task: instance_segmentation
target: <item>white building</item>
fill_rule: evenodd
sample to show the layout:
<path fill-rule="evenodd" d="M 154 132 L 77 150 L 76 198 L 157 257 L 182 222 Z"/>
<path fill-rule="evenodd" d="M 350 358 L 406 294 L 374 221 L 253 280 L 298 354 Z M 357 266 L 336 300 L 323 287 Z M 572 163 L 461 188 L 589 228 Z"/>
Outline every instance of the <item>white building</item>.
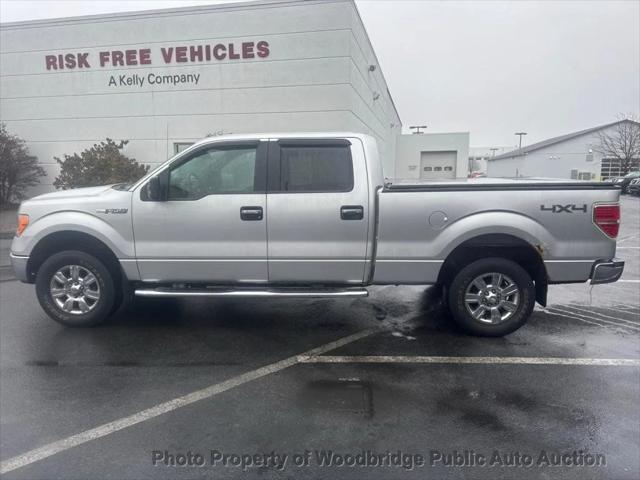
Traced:
<path fill-rule="evenodd" d="M 274 131 L 356 131 L 376 136 L 387 176 L 394 177 L 395 138 L 401 131 L 401 123 L 381 69 L 353 0 L 265 0 L 241 4 L 230 4 L 4 24 L 0 25 L 0 118 L 10 132 L 24 138 L 32 155 L 36 155 L 48 173 L 41 186 L 28 194 L 54 189 L 51 185 L 59 170 L 53 158 L 81 151 L 106 138 L 129 140 L 125 154 L 151 166 L 165 160 L 183 147 L 210 134 Z"/>
<path fill-rule="evenodd" d="M 615 159 L 605 158 L 597 151 L 600 144 L 599 132 L 603 132 L 610 135 L 615 133 L 617 125 L 622 122 L 631 122 L 631 120 L 623 120 L 616 122 L 553 138 L 527 146 L 517 150 L 488 159 L 488 177 L 539 177 L 590 180 L 601 180 L 620 175 L 620 165 Z"/>
<path fill-rule="evenodd" d="M 459 133 L 435 133 L 402 135 L 397 138 L 396 147 L 396 177 L 407 179 L 433 179 L 466 178 L 469 172 L 468 168 L 469 146 L 469 133 L 464 131 Z"/>
<path fill-rule="evenodd" d="M 510 146 L 500 146 L 496 147 L 469 147 L 469 170 L 473 172 L 487 173 L 487 161 L 491 158 L 511 151 L 518 147 Z"/>

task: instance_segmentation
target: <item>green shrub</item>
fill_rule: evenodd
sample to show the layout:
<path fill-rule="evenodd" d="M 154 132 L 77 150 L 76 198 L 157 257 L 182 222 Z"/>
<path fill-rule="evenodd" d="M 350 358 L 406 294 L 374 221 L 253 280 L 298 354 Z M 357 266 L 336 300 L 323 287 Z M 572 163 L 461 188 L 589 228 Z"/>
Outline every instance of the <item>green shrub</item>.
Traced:
<path fill-rule="evenodd" d="M 64 189 L 95 186 L 136 181 L 148 171 L 149 167 L 138 163 L 135 159 L 131 159 L 123 154 L 122 150 L 128 141 L 115 142 L 107 137 L 106 141 L 94 145 L 79 154 L 64 155 L 64 159 L 53 157 L 60 166 L 60 173 L 56 178 L 53 184 L 58 189 Z"/>

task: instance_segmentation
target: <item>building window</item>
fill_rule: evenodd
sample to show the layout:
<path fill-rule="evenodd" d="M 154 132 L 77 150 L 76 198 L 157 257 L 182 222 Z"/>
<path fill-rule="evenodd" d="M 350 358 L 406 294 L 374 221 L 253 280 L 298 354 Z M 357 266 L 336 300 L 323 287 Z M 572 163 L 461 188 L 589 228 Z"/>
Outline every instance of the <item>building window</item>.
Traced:
<path fill-rule="evenodd" d="M 432 170 L 432 167 L 428 166 L 426 166 L 425 168 L 424 166 L 424 171 L 429 172 L 433 171 Z"/>
<path fill-rule="evenodd" d="M 173 144 L 174 150 L 174 154 L 180 153 L 181 152 L 185 150 L 194 144 L 193 142 L 178 142 Z"/>
<path fill-rule="evenodd" d="M 640 168 L 640 159 L 634 159 L 630 162 L 629 169 L 627 170 L 623 168 L 619 159 L 602 159 L 601 166 L 601 180 L 605 180 L 609 178 L 623 176 L 629 172 L 636 170 Z"/>
<path fill-rule="evenodd" d="M 434 167 L 434 171 L 438 172 L 442 171 L 442 167 L 438 166 L 436 167 Z"/>
<path fill-rule="evenodd" d="M 586 154 L 586 161 L 589 162 L 593 162 L 594 158 L 593 152 L 592 154 L 591 152 Z"/>
<path fill-rule="evenodd" d="M 444 171 L 453 171 L 453 167 L 449 166 L 445 166 L 447 167 L 444 167 Z"/>

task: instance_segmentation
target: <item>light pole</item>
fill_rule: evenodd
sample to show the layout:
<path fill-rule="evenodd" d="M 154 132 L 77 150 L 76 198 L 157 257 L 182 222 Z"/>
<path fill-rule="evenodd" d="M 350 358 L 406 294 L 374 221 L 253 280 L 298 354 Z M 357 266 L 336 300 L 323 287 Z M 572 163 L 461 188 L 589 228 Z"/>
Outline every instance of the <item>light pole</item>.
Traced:
<path fill-rule="evenodd" d="M 519 136 L 519 149 L 523 148 L 522 147 L 522 137 L 528 134 L 526 133 L 528 132 L 516 132 L 515 135 Z"/>
<path fill-rule="evenodd" d="M 411 130 L 415 130 L 413 132 L 413 134 L 420 134 L 424 133 L 420 130 L 422 129 L 426 129 L 428 127 L 425 125 L 421 126 L 411 126 L 409 127 Z"/>
<path fill-rule="evenodd" d="M 492 151 L 492 157 L 495 157 L 496 151 L 500 149 L 497 149 L 499 148 L 493 147 L 489 149 Z"/>

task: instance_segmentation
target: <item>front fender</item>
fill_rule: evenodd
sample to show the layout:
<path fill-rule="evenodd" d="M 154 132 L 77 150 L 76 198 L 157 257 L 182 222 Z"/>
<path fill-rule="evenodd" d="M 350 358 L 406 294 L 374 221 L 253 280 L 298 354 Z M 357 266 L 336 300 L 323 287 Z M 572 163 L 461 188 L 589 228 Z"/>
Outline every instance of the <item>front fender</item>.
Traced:
<path fill-rule="evenodd" d="M 21 236 L 14 238 L 11 247 L 11 251 L 14 255 L 29 256 L 34 247 L 44 238 L 53 233 L 68 231 L 81 232 L 92 236 L 106 244 L 119 259 L 135 258 L 134 244 L 130 216 L 128 215 L 112 215 L 108 221 L 85 212 L 73 211 L 60 211 L 43 216 L 30 223 Z"/>

